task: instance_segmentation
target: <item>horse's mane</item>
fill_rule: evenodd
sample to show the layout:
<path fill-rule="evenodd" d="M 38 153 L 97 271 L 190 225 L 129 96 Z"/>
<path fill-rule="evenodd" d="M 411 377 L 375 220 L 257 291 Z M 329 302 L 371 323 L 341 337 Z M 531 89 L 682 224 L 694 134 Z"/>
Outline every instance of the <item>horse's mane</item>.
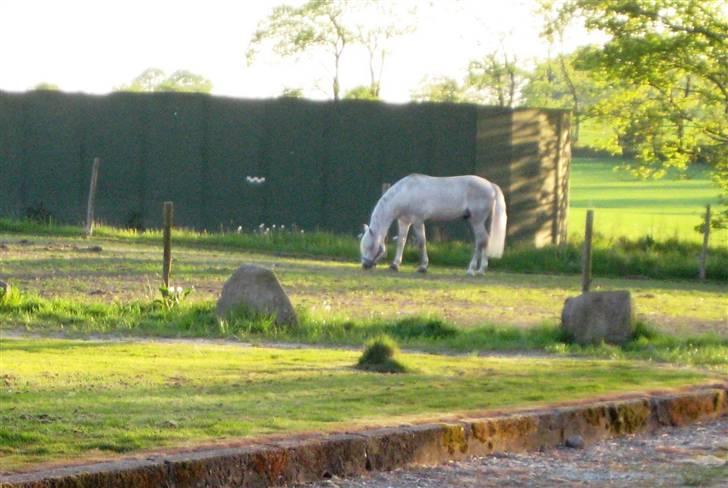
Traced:
<path fill-rule="evenodd" d="M 405 186 L 402 182 L 407 178 L 403 178 L 397 182 L 385 191 L 376 204 L 371 215 L 370 226 L 380 224 L 380 220 L 382 219 L 382 213 L 389 204 L 391 200 L 399 194 Z M 413 176 L 414 174 L 407 176 Z"/>

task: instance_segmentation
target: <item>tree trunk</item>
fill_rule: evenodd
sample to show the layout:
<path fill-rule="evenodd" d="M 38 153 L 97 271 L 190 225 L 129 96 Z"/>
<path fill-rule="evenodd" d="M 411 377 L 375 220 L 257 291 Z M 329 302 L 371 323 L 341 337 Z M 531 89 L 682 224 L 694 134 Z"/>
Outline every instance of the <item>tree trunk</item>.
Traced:
<path fill-rule="evenodd" d="M 574 118 L 574 128 L 573 132 L 574 136 L 574 144 L 578 143 L 580 131 L 580 104 L 577 90 L 572 78 L 569 73 L 564 61 L 564 56 L 559 54 L 559 58 L 562 74 L 567 83 L 571 97 L 572 97 L 575 117 Z"/>

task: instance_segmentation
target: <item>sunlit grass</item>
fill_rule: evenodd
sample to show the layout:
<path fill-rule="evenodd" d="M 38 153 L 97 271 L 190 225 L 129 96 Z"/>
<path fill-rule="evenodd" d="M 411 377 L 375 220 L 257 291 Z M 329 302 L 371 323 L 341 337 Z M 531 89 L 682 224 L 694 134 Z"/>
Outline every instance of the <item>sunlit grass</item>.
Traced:
<path fill-rule="evenodd" d="M 710 380 L 706 373 L 633 362 L 571 359 L 453 357 L 403 353 L 400 358 L 410 372 L 400 375 L 363 372 L 353 368 L 360 352 L 318 349 L 287 350 L 199 344 L 147 344 L 35 339 L 31 340 L 0 340 L 0 372 L 0 471 L 27 468 L 39 462 L 106 457 L 148 449 L 225 442 L 235 438 L 315 430 L 350 429 L 358 425 L 399 423 L 448 413 L 542 404 L 548 402 L 574 400 L 591 396 L 653 388 L 675 387 Z"/>
<path fill-rule="evenodd" d="M 363 321 L 404 319 L 410 316 L 433 316 L 461 327 L 474 327 L 491 324 L 525 327 L 558 322 L 564 301 L 580 291 L 579 275 L 506 273 L 494 268 L 483 277 L 465 277 L 464 268 L 433 265 L 426 275 L 414 273 L 414 263 L 406 262 L 399 274 L 383 269 L 364 272 L 355 261 L 331 260 L 253 253 L 232 247 L 212 248 L 174 245 L 173 285 L 196 288 L 186 301 L 191 304 L 208 303 L 217 299 L 223 284 L 241 263 L 255 264 L 273 269 L 294 303 L 315 320 Z M 117 308 L 138 307 L 140 324 L 149 303 L 159 297 L 158 287 L 161 282 L 161 245 L 140 243 L 6 234 L 0 237 L 7 245 L 1 255 L 0 274 L 31 297 L 35 295 L 68 302 L 57 306 L 68 314 L 72 323 L 75 304 L 117 304 Z M 628 289 L 634 293 L 639 318 L 660 327 L 662 331 L 693 334 L 711 331 L 727 334 L 725 303 L 726 286 L 720 282 L 605 278 L 597 275 L 592 286 L 595 290 Z M 619 260 L 606 253 L 604 262 L 595 264 L 619 270 Z M 42 320 L 36 315 L 33 321 L 15 317 L 14 322 L 36 324 Z M 103 252 L 90 252 L 83 249 L 98 244 L 103 245 Z"/>
<path fill-rule="evenodd" d="M 410 316 L 406 318 L 353 319 L 334 314 L 313 315 L 300 306 L 298 327 L 276 326 L 274 322 L 264 317 L 242 317 L 235 320 L 221 321 L 215 315 L 213 302 L 183 303 L 169 311 L 151 302 L 113 303 L 86 303 L 63 299 L 46 299 L 35 296 L 24 296 L 17 293 L 0 301 L 1 330 L 21 330 L 42 335 L 63 333 L 70 338 L 101 334 L 112 337 L 220 338 L 256 343 L 277 342 L 343 346 L 357 346 L 383 335 L 390 336 L 406 348 L 435 352 L 533 351 L 560 354 L 572 354 L 614 358 L 645 359 L 678 364 L 710 367 L 728 374 L 728 336 L 714 333 L 670 335 L 642 323 L 633 340 L 622 348 L 606 345 L 594 347 L 580 347 L 571 343 L 557 324 L 521 328 L 501 325 L 482 325 L 466 328 L 458 327 L 435 316 Z"/>
<path fill-rule="evenodd" d="M 661 179 L 653 180 L 644 180 L 634 177 L 624 170 L 619 170 L 620 160 L 607 158 L 575 158 L 572 163 L 570 179 L 570 202 L 569 231 L 578 237 L 583 235 L 586 209 L 595 209 L 595 231 L 610 239 L 620 238 L 637 239 L 649 236 L 658 241 L 669 240 L 702 243 L 702 235 L 693 229 L 702 222 L 706 204 L 711 204 L 715 213 L 718 207 L 720 190 L 711 180 L 707 167 L 694 166 L 684 174 L 673 173 Z M 714 231 L 712 238 L 713 247 L 728 246 L 728 230 Z"/>

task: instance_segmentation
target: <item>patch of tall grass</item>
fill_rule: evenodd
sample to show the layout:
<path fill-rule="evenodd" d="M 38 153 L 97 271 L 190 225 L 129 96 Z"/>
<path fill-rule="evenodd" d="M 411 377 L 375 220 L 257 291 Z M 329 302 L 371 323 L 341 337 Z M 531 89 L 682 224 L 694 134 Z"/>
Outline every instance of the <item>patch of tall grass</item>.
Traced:
<path fill-rule="evenodd" d="M 647 236 L 638 239 L 612 238 L 596 235 L 593 244 L 593 275 L 608 277 L 641 277 L 661 279 L 695 279 L 698 275 L 698 260 L 701 250 L 700 244 L 671 239 L 659 241 Z M 211 233 L 175 228 L 173 240 L 177 246 L 247 250 L 282 255 L 317 257 L 357 261 L 359 257 L 358 242 L 355 236 L 340 235 L 324 232 L 306 232 L 296 231 Z M 508 246 L 502 259 L 490 261 L 492 269 L 522 273 L 574 274 L 580 272 L 582 243 L 573 239 L 567 245 L 537 247 L 520 244 Z M 472 246 L 469 242 L 432 242 L 427 245 L 431 264 L 443 266 L 464 267 L 470 258 Z M 67 237 L 83 235 L 83 229 L 79 227 L 0 219 L 0 233 L 12 233 Z M 95 230 L 97 239 L 119 240 L 151 244 L 161 243 L 161 230 L 136 231 L 100 226 Z M 710 280 L 728 281 L 728 247 L 710 248 L 707 263 L 707 275 Z M 418 260 L 417 250 L 407 247 L 404 260 L 412 263 Z"/>

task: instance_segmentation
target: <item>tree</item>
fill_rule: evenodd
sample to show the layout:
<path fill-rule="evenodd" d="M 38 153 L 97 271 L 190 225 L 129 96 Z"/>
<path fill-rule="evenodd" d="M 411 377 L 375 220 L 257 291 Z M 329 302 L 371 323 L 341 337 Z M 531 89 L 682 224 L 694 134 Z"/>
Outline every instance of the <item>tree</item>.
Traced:
<path fill-rule="evenodd" d="M 589 29 L 605 32 L 610 38 L 602 47 L 583 52 L 577 60 L 577 68 L 589 70 L 606 82 L 614 83 L 620 87 L 596 105 L 595 110 L 620 131 L 620 137 L 631 146 L 642 174 L 660 174 L 670 167 L 682 169 L 693 162 L 702 161 L 713 166 L 715 178 L 721 186 L 724 195 L 728 195 L 728 24 L 724 3 L 719 0 L 565 0 L 559 3 L 548 1 L 546 7 L 557 13 L 548 24 L 547 34 L 562 30 L 573 21 L 580 21 Z"/>
<path fill-rule="evenodd" d="M 472 60 L 469 65 L 465 88 L 475 92 L 475 97 L 480 99 L 482 103 L 504 107 L 514 107 L 520 89 L 525 81 L 524 72 L 516 66 L 517 60 L 515 56 L 511 57 L 503 50 L 500 57 L 497 51 L 487 54 L 482 60 Z"/>
<path fill-rule="evenodd" d="M 371 86 L 365 86 L 361 85 L 350 90 L 345 94 L 344 99 L 376 100 L 379 100 L 378 94 L 376 94 Z"/>
<path fill-rule="evenodd" d="M 583 50 L 589 48 L 583 48 L 571 54 L 561 54 L 537 64 L 533 71 L 526 75 L 527 81 L 521 92 L 524 105 L 537 108 L 557 108 L 571 110 L 574 115 L 573 134 L 573 142 L 576 143 L 579 139 L 581 123 L 586 118 L 593 116 L 592 110 L 599 99 L 612 90 L 606 85 L 595 78 L 590 71 L 575 68 L 575 62 Z"/>
<path fill-rule="evenodd" d="M 212 89 L 212 83 L 204 77 L 185 70 L 179 70 L 167 76 L 165 72 L 156 68 L 149 68 L 136 77 L 129 85 L 123 85 L 114 90 L 119 91 L 142 92 L 187 92 L 210 93 Z"/>
<path fill-rule="evenodd" d="M 417 0 L 399 0 L 395 3 L 388 0 L 309 0 L 299 7 L 284 5 L 276 7 L 268 17 L 260 23 L 249 43 L 247 54 L 248 64 L 253 64 L 263 47 L 270 47 L 273 52 L 282 57 L 294 57 L 306 52 L 322 50 L 327 53 L 333 64 L 333 96 L 336 101 L 340 96 L 340 67 L 344 50 L 350 46 L 362 46 L 368 55 L 369 89 L 373 97 L 379 97 L 385 62 L 393 39 L 413 31 Z"/>
<path fill-rule="evenodd" d="M 419 102 L 429 101 L 436 102 L 461 103 L 469 101 L 463 87 L 454 79 L 445 77 L 423 82 L 419 88 L 411 93 L 412 100 Z"/>
<path fill-rule="evenodd" d="M 269 41 L 273 43 L 272 48 L 275 53 L 283 57 L 294 56 L 313 48 L 323 48 L 329 52 L 333 58 L 334 71 L 332 84 L 334 100 L 339 100 L 340 82 L 340 67 L 341 57 L 347 45 L 351 42 L 353 35 L 343 24 L 343 16 L 346 4 L 346 0 L 310 0 L 298 8 L 286 5 L 276 6 L 269 17 L 260 23 L 249 44 L 247 54 L 248 64 L 253 62 L 261 45 Z"/>
<path fill-rule="evenodd" d="M 282 98 L 303 98 L 303 90 L 300 88 L 285 87 L 282 91 L 279 97 Z"/>
<path fill-rule="evenodd" d="M 123 85 L 115 90 L 120 91 L 143 92 L 152 92 L 157 91 L 156 88 L 163 82 L 166 77 L 165 72 L 160 69 L 154 68 L 148 68 L 138 76 L 128 85 Z"/>
<path fill-rule="evenodd" d="M 156 87 L 156 91 L 187 92 L 210 93 L 212 88 L 212 82 L 200 75 L 184 70 L 178 70 L 165 79 Z"/>
<path fill-rule="evenodd" d="M 389 52 L 391 40 L 412 32 L 416 29 L 414 21 L 417 10 L 416 4 L 401 1 L 393 2 L 386 0 L 360 0 L 353 3 L 358 7 L 354 10 L 355 18 L 376 19 L 376 23 L 358 21 L 353 29 L 354 35 L 352 41 L 364 47 L 368 55 L 369 73 L 370 82 L 369 87 L 370 97 L 379 98 L 385 61 Z"/>
<path fill-rule="evenodd" d="M 37 84 L 37 85 L 33 87 L 33 90 L 50 91 L 59 91 L 59 86 L 55 84 L 47 82 L 42 82 Z"/>
<path fill-rule="evenodd" d="M 462 84 L 451 78 L 439 78 L 423 83 L 418 90 L 411 94 L 414 101 L 436 101 L 462 103 L 466 102 L 511 107 L 515 105 L 521 89 L 526 80 L 524 71 L 517 67 L 515 57 L 509 57 L 506 52 L 502 52 L 502 60 L 497 51 L 493 52 L 478 60 L 472 60 L 469 64 L 468 71 Z"/>

